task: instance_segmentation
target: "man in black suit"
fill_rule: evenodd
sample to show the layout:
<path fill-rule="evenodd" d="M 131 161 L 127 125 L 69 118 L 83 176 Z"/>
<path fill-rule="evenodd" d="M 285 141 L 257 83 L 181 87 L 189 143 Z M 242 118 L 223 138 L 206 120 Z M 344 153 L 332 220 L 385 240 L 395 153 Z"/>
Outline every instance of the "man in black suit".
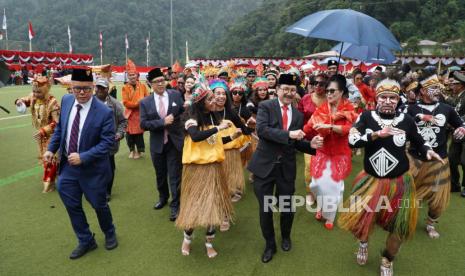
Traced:
<path fill-rule="evenodd" d="M 159 201 L 154 205 L 154 209 L 161 209 L 167 204 L 169 197 L 169 190 L 171 190 L 172 200 L 170 204 L 171 209 L 170 220 L 174 221 L 177 217 L 179 207 L 181 175 L 182 171 L 182 153 L 184 138 L 183 128 L 181 124 L 180 116 L 184 111 L 182 96 L 177 90 L 166 90 L 167 83 L 160 69 L 156 67 L 148 73 L 147 80 L 151 85 L 153 93 L 146 97 L 140 101 L 140 124 L 142 129 L 150 131 L 150 149 L 152 162 L 155 168 L 156 174 L 157 188 L 159 192 Z"/>
<path fill-rule="evenodd" d="M 296 149 L 311 154 L 315 154 L 315 149 L 322 146 L 323 140 L 320 136 L 314 137 L 311 142 L 301 140 L 306 136 L 302 130 L 303 123 L 303 115 L 291 105 L 297 91 L 296 76 L 288 74 L 283 74 L 279 77 L 278 98 L 265 101 L 259 104 L 256 122 L 257 133 L 260 139 L 256 150 L 248 166 L 248 170 L 254 175 L 254 191 L 259 202 L 260 212 L 260 224 L 263 236 L 267 242 L 262 258 L 263 263 L 269 262 L 276 251 L 276 246 L 273 222 L 273 213 L 266 205 L 270 202 L 270 198 L 275 194 L 278 198 L 278 202 L 283 204 L 289 210 L 280 210 L 280 219 L 282 242 L 281 246 L 284 251 L 289 251 L 291 247 L 290 236 L 294 214 L 292 203 L 292 197 L 295 191 L 296 165 Z M 273 192 L 276 184 L 276 193 Z"/>

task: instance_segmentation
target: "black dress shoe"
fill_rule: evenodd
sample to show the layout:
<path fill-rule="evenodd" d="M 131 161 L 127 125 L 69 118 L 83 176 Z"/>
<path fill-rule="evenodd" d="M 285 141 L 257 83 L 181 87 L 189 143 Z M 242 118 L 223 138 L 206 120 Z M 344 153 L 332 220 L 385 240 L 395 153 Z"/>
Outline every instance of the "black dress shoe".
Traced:
<path fill-rule="evenodd" d="M 283 251 L 290 251 L 292 247 L 292 244 L 290 238 L 283 238 L 282 240 L 281 247 Z"/>
<path fill-rule="evenodd" d="M 97 248 L 97 245 L 94 239 L 88 244 L 86 245 L 79 245 L 74 249 L 69 257 L 71 259 L 77 259 L 83 256 L 87 253 Z"/>
<path fill-rule="evenodd" d="M 452 193 L 457 192 L 461 192 L 461 189 L 459 185 L 451 183 L 451 191 Z"/>
<path fill-rule="evenodd" d="M 178 213 L 178 209 L 171 209 L 171 211 L 170 215 L 169 220 L 173 222 L 177 219 Z"/>
<path fill-rule="evenodd" d="M 276 248 L 265 248 L 265 250 L 262 256 L 262 261 L 263 263 L 267 263 L 272 260 L 273 256 L 276 252 Z"/>
<path fill-rule="evenodd" d="M 117 242 L 116 234 L 111 235 L 113 236 L 107 237 L 105 239 L 105 247 L 107 250 L 111 250 L 116 248 L 118 245 L 118 240 Z"/>
<path fill-rule="evenodd" d="M 159 201 L 156 203 L 155 204 L 153 208 L 157 210 L 161 209 L 168 203 L 165 201 Z"/>

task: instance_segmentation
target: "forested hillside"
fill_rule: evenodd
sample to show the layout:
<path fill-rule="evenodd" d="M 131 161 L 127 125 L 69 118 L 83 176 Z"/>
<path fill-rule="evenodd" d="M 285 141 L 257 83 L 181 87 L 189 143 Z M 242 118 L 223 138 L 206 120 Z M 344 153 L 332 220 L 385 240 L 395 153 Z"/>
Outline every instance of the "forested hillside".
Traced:
<path fill-rule="evenodd" d="M 145 65 L 146 57 L 146 45 L 145 41 L 149 31 L 151 36 L 150 45 L 150 64 L 169 64 L 170 44 L 170 0 L 141 0 L 137 1 L 117 0 L 9 0 L 0 0 L 0 10 L 6 9 L 9 44 L 14 48 L 21 48 L 28 51 L 28 20 L 31 20 L 36 36 L 32 42 L 34 51 L 49 51 L 68 52 L 68 46 L 67 25 L 71 29 L 73 49 L 75 53 L 89 53 L 94 55 L 94 60 L 99 63 L 99 31 L 103 32 L 104 56 L 104 63 L 123 63 L 125 58 L 125 48 L 124 35 L 128 33 L 129 47 L 128 54 L 137 64 Z M 232 24 L 236 19 L 255 9 L 263 1 L 233 0 L 173 0 L 174 59 L 185 60 L 185 41 L 189 40 L 190 56 L 203 56 L 207 55 L 213 44 L 225 32 L 225 26 Z"/>

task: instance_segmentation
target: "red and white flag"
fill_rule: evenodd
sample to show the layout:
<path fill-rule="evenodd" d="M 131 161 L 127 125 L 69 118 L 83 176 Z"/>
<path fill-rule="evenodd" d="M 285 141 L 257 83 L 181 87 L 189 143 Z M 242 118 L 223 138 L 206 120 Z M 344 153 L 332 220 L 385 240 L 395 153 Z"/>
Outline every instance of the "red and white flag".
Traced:
<path fill-rule="evenodd" d="M 34 38 L 35 34 L 35 32 L 33 30 L 32 24 L 30 20 L 29 23 L 29 29 L 28 27 L 29 40 L 32 40 Z"/>
<path fill-rule="evenodd" d="M 99 46 L 101 50 L 103 47 L 103 36 L 101 31 L 99 34 Z"/>
<path fill-rule="evenodd" d="M 125 45 L 126 49 L 129 49 L 129 44 L 127 34 L 125 36 Z"/>

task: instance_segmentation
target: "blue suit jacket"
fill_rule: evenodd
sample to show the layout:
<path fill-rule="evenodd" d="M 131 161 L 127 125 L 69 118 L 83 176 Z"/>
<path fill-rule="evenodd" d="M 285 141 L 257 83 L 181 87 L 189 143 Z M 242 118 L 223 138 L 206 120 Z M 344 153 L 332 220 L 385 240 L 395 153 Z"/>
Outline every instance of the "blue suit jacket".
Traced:
<path fill-rule="evenodd" d="M 109 162 L 109 152 L 115 141 L 114 121 L 112 115 L 112 110 L 103 103 L 94 97 L 81 132 L 78 150 L 82 164 L 78 166 L 80 177 L 86 179 L 100 182 L 105 180 L 110 174 L 111 170 Z M 61 111 L 60 118 L 49 144 L 48 150 L 54 153 L 58 151 L 58 155 L 60 160 L 59 174 L 65 173 L 64 168 L 70 167 L 70 165 L 64 166 L 67 162 L 66 141 L 68 122 L 69 116 L 75 99 L 73 95 L 68 94 L 63 97 L 61 103 Z"/>

